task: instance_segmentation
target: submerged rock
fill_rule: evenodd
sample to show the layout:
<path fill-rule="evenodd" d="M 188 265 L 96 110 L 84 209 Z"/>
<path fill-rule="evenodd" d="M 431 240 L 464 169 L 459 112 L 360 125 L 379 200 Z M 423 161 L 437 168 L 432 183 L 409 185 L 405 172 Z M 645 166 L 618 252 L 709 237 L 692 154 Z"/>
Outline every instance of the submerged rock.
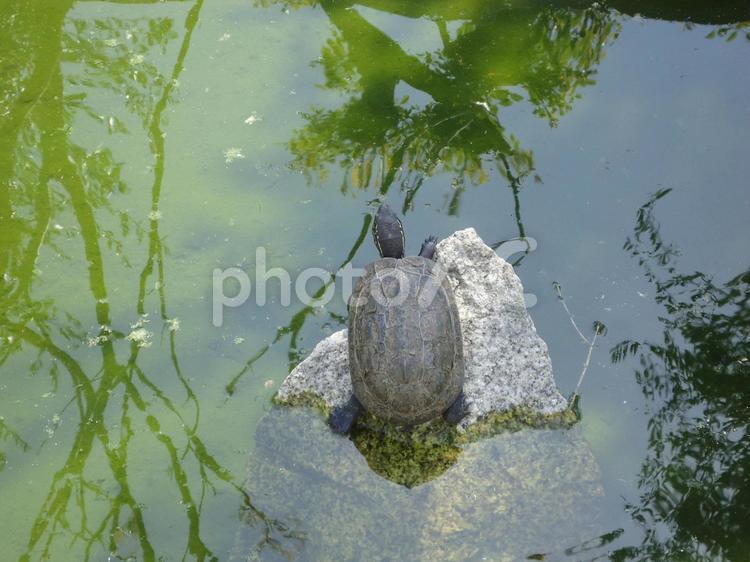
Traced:
<path fill-rule="evenodd" d="M 332 433 L 323 418 L 312 409 L 275 407 L 262 419 L 255 437 L 255 447 L 249 462 L 245 491 L 248 502 L 243 508 L 232 560 L 456 560 L 522 560 L 542 555 L 551 559 L 562 558 L 566 548 L 574 547 L 603 532 L 597 524 L 603 493 L 597 462 L 577 426 L 567 430 L 528 430 L 504 433 L 463 445 L 461 455 L 453 455 L 441 476 L 415 487 L 401 486 L 375 473 L 352 441 Z M 391 470 L 397 463 L 384 463 Z M 430 450 L 429 442 L 420 444 Z"/>
<path fill-rule="evenodd" d="M 512 267 L 483 242 L 473 228 L 455 232 L 437 245 L 437 260 L 448 272 L 458 309 L 461 324 L 465 364 L 464 390 L 469 403 L 469 412 L 458 428 L 463 431 L 477 422 L 490 420 L 496 414 L 519 411 L 546 419 L 567 416 L 568 404 L 556 387 L 546 344 L 537 333 L 525 306 L 522 286 Z M 319 343 L 308 357 L 295 368 L 279 389 L 276 400 L 280 404 L 312 404 L 329 410 L 346 402 L 351 394 L 346 329 L 333 334 Z"/>

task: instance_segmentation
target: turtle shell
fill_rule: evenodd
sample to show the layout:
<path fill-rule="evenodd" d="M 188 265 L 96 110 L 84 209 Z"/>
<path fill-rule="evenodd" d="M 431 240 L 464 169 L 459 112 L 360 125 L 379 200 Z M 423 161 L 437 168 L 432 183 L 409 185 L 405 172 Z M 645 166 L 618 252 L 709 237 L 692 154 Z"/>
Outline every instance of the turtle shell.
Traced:
<path fill-rule="evenodd" d="M 458 313 L 446 270 L 434 261 L 418 256 L 400 259 L 384 258 L 368 264 L 350 299 L 348 340 L 351 378 L 355 396 L 370 413 L 400 425 L 415 425 L 438 417 L 455 401 L 462 389 L 464 378 L 463 348 Z"/>

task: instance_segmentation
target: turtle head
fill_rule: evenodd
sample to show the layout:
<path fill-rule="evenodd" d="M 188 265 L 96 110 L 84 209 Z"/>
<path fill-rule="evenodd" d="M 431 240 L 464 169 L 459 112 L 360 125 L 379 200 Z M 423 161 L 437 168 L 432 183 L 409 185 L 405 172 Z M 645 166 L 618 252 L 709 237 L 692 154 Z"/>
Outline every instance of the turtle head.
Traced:
<path fill-rule="evenodd" d="M 405 236 L 402 224 L 395 212 L 386 204 L 382 204 L 375 217 L 373 228 L 373 235 L 375 243 L 381 257 L 388 257 L 400 259 L 404 257 Z"/>

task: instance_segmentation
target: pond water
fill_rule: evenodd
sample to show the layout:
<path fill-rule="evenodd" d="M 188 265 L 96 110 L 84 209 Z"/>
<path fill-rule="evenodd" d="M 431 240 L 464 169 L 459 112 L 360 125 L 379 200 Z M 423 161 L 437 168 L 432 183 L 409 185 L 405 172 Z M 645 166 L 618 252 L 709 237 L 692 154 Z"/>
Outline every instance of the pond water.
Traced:
<path fill-rule="evenodd" d="M 573 391 L 589 350 L 570 318 L 589 340 L 597 320 L 608 327 L 595 343 L 582 391 L 580 433 L 597 464 L 602 495 L 592 532 L 541 552 L 534 543 L 518 547 L 530 559 L 749 560 L 750 547 L 750 303 L 750 157 L 750 7 L 741 0 L 721 3 L 614 0 L 610 6 L 588 1 L 331 2 L 7 0 L 0 5 L 0 466 L 0 560 L 228 560 L 242 525 L 256 530 L 253 557 L 316 559 L 322 536 L 306 529 L 303 517 L 275 524 L 272 503 L 262 513 L 244 487 L 246 467 L 254 459 L 256 430 L 271 410 L 271 398 L 286 374 L 320 339 L 344 326 L 347 310 L 339 281 L 329 302 L 285 299 L 275 280 L 260 305 L 256 286 L 244 305 L 226 309 L 220 327 L 213 320 L 213 270 L 238 266 L 255 280 L 258 248 L 263 248 L 266 268 L 284 268 L 293 281 L 312 266 L 333 274 L 350 263 L 359 268 L 377 256 L 369 234 L 370 214 L 381 200 L 403 213 L 409 252 L 416 252 L 423 237 L 473 226 L 489 245 L 528 236 L 535 244 L 511 257 L 533 305 L 530 312 L 549 349 L 558 385 L 566 395 Z M 308 291 L 320 295 L 332 277 L 309 278 Z M 356 554 L 333 551 L 329 559 L 357 558 Z"/>

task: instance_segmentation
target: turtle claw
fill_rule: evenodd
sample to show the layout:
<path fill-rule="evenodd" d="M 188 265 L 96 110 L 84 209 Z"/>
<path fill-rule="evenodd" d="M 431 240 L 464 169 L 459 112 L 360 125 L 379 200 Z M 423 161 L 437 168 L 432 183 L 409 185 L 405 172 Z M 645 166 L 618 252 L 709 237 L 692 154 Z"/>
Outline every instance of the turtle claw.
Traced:
<path fill-rule="evenodd" d="M 427 237 L 422 245 L 419 255 L 420 256 L 427 259 L 434 259 L 435 249 L 436 251 L 436 245 L 438 240 L 436 236 L 431 235 Z"/>
<path fill-rule="evenodd" d="M 450 407 L 443 414 L 444 419 L 451 425 L 456 425 L 469 413 L 469 403 L 463 391 L 462 391 Z"/>
<path fill-rule="evenodd" d="M 355 421 L 362 411 L 362 406 L 353 394 L 350 399 L 344 404 L 333 409 L 329 417 L 329 424 L 334 433 L 341 435 L 347 435 L 350 433 Z"/>

